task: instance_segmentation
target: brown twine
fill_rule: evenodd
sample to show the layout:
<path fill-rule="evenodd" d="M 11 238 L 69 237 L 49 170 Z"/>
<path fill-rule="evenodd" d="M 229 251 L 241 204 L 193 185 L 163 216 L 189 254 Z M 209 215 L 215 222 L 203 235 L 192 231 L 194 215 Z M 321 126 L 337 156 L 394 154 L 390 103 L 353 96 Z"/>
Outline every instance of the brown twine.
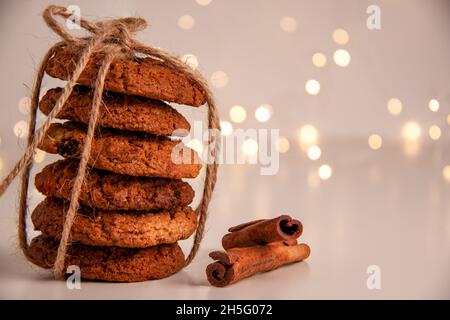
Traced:
<path fill-rule="evenodd" d="M 43 12 L 43 17 L 48 26 L 64 40 L 56 44 L 46 53 L 39 67 L 37 77 L 33 88 L 29 123 L 28 144 L 24 153 L 0 185 L 0 196 L 2 196 L 17 175 L 23 170 L 20 193 L 18 233 L 20 246 L 25 255 L 29 259 L 26 219 L 28 210 L 27 197 L 32 160 L 35 151 L 42 142 L 50 126 L 66 102 L 93 52 L 100 51 L 105 53 L 95 84 L 95 89 L 87 135 L 80 161 L 79 167 L 72 190 L 70 205 L 64 223 L 62 235 L 54 266 L 54 275 L 59 278 L 64 275 L 65 259 L 70 240 L 70 231 L 79 206 L 79 197 L 89 158 L 103 93 L 105 79 L 111 63 L 119 55 L 133 56 L 135 54 L 143 54 L 160 60 L 168 66 L 181 72 L 189 77 L 201 86 L 205 93 L 208 107 L 208 129 L 220 130 L 220 123 L 214 97 L 208 86 L 207 82 L 199 72 L 191 68 L 175 57 L 159 49 L 146 46 L 132 38 L 132 33 L 142 30 L 146 27 L 146 21 L 140 18 L 124 18 L 91 22 L 80 18 L 80 26 L 91 33 L 92 37 L 80 38 L 74 37 L 56 21 L 55 16 L 68 18 L 72 15 L 66 8 L 58 6 L 50 6 Z M 49 60 L 54 54 L 56 50 L 67 45 L 72 45 L 80 48 L 81 54 L 78 62 L 61 95 L 43 125 L 36 131 L 36 117 L 39 101 L 42 80 Z M 216 153 L 219 146 L 215 135 L 210 135 L 208 143 L 208 161 L 202 198 L 196 210 L 199 216 L 198 222 L 193 244 L 185 263 L 186 266 L 191 263 L 198 251 L 203 236 L 207 214 L 208 207 L 216 181 L 217 171 Z"/>

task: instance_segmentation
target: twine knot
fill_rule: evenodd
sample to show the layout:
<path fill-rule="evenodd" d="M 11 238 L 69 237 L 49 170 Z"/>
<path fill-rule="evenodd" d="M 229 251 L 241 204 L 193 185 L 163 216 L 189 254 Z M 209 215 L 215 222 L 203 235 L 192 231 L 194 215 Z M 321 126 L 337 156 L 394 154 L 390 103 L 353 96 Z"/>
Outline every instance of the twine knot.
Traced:
<path fill-rule="evenodd" d="M 123 53 L 133 51 L 137 44 L 133 37 L 134 33 L 144 30 L 147 26 L 146 20 L 142 18 L 131 17 L 93 21 L 92 22 L 79 17 L 79 26 L 92 35 L 88 37 L 77 37 L 71 34 L 64 28 L 62 24 L 57 21 L 56 17 L 59 16 L 63 18 L 68 19 L 72 17 L 72 13 L 65 7 L 51 5 L 43 12 L 43 17 L 46 23 L 54 32 L 60 36 L 65 43 L 75 46 L 84 47 L 95 40 L 97 50 L 100 45 L 102 50 L 108 52 L 117 49 L 108 49 L 112 46 L 119 46 Z"/>

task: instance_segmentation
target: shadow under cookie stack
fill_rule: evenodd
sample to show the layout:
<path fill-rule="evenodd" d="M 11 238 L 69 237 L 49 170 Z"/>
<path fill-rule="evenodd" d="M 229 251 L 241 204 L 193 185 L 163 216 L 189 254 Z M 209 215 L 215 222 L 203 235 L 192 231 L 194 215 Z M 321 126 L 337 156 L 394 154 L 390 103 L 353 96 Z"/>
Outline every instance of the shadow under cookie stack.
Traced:
<path fill-rule="evenodd" d="M 154 59 L 142 58 L 134 60 L 117 58 L 112 63 L 105 82 L 105 89 L 96 132 L 93 140 L 89 164 L 79 198 L 80 206 L 71 229 L 70 238 L 71 243 L 66 255 L 65 266 L 75 265 L 80 268 L 82 278 L 96 280 L 129 282 L 163 278 L 181 270 L 185 264 L 184 254 L 176 241 L 189 238 L 195 230 L 197 223 L 197 214 L 189 205 L 194 197 L 194 189 L 182 178 L 196 178 L 202 168 L 196 152 L 184 146 L 180 151 L 185 158 L 187 151 L 191 161 L 182 163 L 172 161 L 172 150 L 182 142 L 169 136 L 188 134 L 190 127 L 189 122 L 166 102 L 171 102 L 198 107 L 205 103 L 205 94 L 198 85 L 181 73 L 171 69 Z M 68 121 L 52 124 L 43 143 L 38 147 L 47 152 L 60 155 L 65 158 L 45 167 L 35 178 L 35 185 L 47 198 L 36 207 L 32 214 L 33 227 L 43 233 L 32 240 L 29 249 L 29 257 L 36 265 L 51 269 L 55 260 L 71 195 L 73 183 L 77 174 L 79 161 L 86 137 L 93 97 L 93 84 L 103 57 L 101 53 L 94 53 L 78 80 L 78 84 L 57 117 Z M 79 61 L 79 52 L 67 45 L 59 49 L 48 62 L 46 74 L 66 81 L 75 68 L 75 61 Z M 40 111 L 48 115 L 63 91 L 60 87 L 49 90 L 41 100 L 39 106 Z"/>

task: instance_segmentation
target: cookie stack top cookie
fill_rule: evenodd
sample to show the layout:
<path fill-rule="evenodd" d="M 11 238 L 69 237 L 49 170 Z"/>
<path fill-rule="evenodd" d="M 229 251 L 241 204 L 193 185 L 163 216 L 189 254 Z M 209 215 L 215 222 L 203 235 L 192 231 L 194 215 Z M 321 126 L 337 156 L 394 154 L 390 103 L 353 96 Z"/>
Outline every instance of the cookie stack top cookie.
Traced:
<path fill-rule="evenodd" d="M 181 145 L 182 141 L 171 138 L 188 134 L 191 126 L 184 117 L 166 102 L 172 102 L 197 107 L 205 102 L 205 95 L 199 86 L 183 74 L 168 67 L 156 60 L 148 58 L 127 59 L 118 58 L 112 62 L 106 77 L 102 102 L 100 106 L 98 125 L 91 146 L 88 169 L 79 196 L 80 208 L 71 230 L 72 244 L 65 264 L 79 264 L 83 278 L 112 281 L 138 281 L 165 277 L 181 269 L 184 265 L 184 255 L 177 244 L 178 240 L 187 239 L 195 231 L 198 214 L 189 207 L 194 197 L 194 189 L 181 178 L 196 178 L 202 166 L 196 151 Z M 36 229 L 41 231 L 42 235 L 34 239 L 30 246 L 30 256 L 37 265 L 47 268 L 53 265 L 75 179 L 86 138 L 93 100 L 93 84 L 103 57 L 101 53 L 94 53 L 80 76 L 76 87 L 56 117 L 66 122 L 52 124 L 39 147 L 46 152 L 59 154 L 65 158 L 49 165 L 36 175 L 35 182 L 37 189 L 48 197 L 37 206 L 32 215 L 32 220 Z M 58 49 L 48 63 L 46 71 L 49 75 L 64 80 L 70 77 L 79 58 L 78 48 L 66 46 Z M 48 116 L 64 91 L 60 87 L 49 90 L 41 99 L 39 109 Z M 187 155 L 190 161 L 176 162 L 173 158 L 174 154 L 185 160 Z"/>
<path fill-rule="evenodd" d="M 145 97 L 197 107 L 205 103 L 206 99 L 205 93 L 200 86 L 184 74 L 166 66 L 161 62 L 152 58 L 143 58 L 135 57 L 134 59 L 116 58 L 112 63 L 105 80 L 105 90 Z M 80 52 L 77 48 L 66 46 L 56 50 L 55 54 L 48 62 L 46 71 L 50 76 L 64 80 L 68 80 L 75 69 L 80 57 Z M 76 82 L 84 85 L 93 86 L 97 77 L 100 66 L 105 54 L 101 52 L 97 52 L 92 55 L 87 65 Z"/>

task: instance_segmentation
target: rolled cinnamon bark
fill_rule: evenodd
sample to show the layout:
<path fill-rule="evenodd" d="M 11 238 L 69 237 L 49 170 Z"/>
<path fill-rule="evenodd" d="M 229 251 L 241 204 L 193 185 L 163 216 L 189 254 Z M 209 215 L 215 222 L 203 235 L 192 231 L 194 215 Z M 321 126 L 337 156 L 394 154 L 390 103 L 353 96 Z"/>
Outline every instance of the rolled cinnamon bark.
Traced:
<path fill-rule="evenodd" d="M 263 245 L 268 243 L 296 239 L 300 236 L 303 230 L 303 227 L 300 221 L 293 219 L 287 215 L 280 215 L 282 216 L 272 219 L 268 219 L 258 220 L 246 223 L 233 227 L 228 230 L 230 233 L 226 234 L 222 239 L 222 244 L 224 249 L 243 247 L 247 247 L 257 245 Z"/>
<path fill-rule="evenodd" d="M 310 248 L 306 243 L 298 244 L 292 240 L 287 242 L 276 242 L 261 246 L 257 246 L 241 248 L 232 248 L 226 251 L 215 251 L 210 253 L 210 257 L 216 261 L 207 266 L 206 272 L 208 280 L 212 286 L 223 287 L 236 282 L 242 279 L 250 276 L 256 273 L 273 270 L 283 265 L 304 260 L 310 255 Z"/>

